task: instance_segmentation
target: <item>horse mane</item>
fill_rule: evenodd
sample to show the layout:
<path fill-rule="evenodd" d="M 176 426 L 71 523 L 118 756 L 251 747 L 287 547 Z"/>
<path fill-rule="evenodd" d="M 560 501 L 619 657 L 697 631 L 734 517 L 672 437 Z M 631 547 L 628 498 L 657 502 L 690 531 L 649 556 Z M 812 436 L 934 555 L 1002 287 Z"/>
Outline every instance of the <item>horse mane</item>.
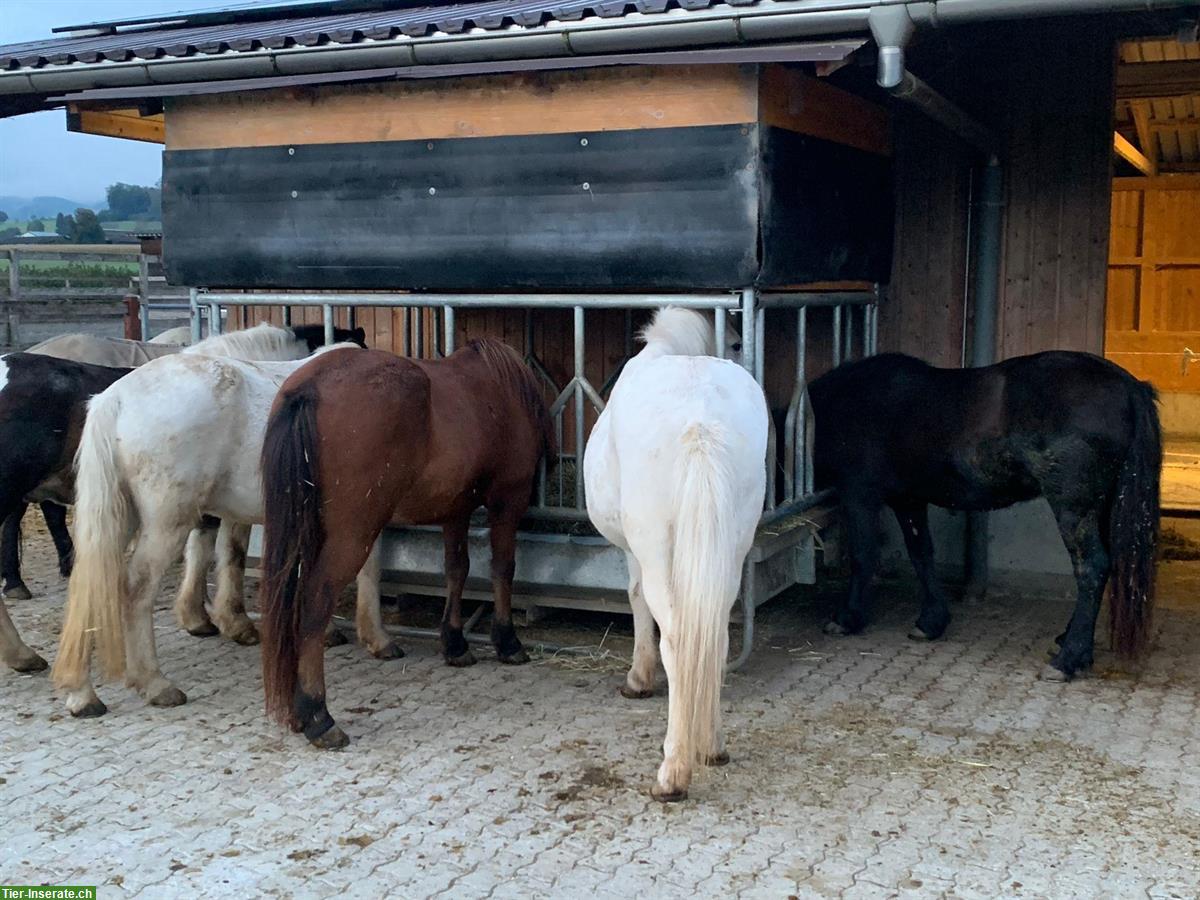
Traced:
<path fill-rule="evenodd" d="M 657 310 L 651 322 L 641 331 L 640 338 L 645 344 L 664 343 L 672 355 L 696 356 L 713 355 L 715 348 L 715 335 L 713 326 L 706 315 L 698 311 L 684 308 L 667 306 Z"/>
<path fill-rule="evenodd" d="M 515 390 L 522 405 L 541 430 L 543 441 L 543 452 L 549 462 L 557 453 L 554 423 L 544 399 L 540 385 L 534 374 L 512 347 L 500 341 L 483 338 L 471 340 L 466 346 L 481 357 L 486 365 L 499 380 L 508 384 Z"/>
<path fill-rule="evenodd" d="M 296 335 L 290 328 L 283 328 L 266 323 L 262 323 L 252 328 L 211 336 L 195 344 L 181 349 L 180 354 L 220 356 L 249 360 L 284 360 L 298 358 L 295 354 L 298 342 Z"/>

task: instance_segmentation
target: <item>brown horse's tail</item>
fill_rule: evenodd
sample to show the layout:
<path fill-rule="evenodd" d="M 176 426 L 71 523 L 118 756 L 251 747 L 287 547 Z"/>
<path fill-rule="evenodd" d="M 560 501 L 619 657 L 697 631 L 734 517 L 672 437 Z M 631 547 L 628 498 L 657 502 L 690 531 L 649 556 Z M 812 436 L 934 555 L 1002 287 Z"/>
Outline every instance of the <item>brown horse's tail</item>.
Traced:
<path fill-rule="evenodd" d="M 281 396 L 268 422 L 261 458 L 264 494 L 264 540 L 261 567 L 262 663 L 267 715 L 283 724 L 296 726 L 293 710 L 301 643 L 313 628 L 321 628 L 306 611 L 309 578 L 325 540 L 321 509 L 316 411 L 317 401 L 311 390 L 303 389 Z"/>
<path fill-rule="evenodd" d="M 1109 541 L 1111 558 L 1110 636 L 1115 652 L 1126 658 L 1137 657 L 1145 648 L 1149 634 L 1154 596 L 1155 554 L 1159 528 L 1159 504 L 1162 443 L 1155 391 L 1147 382 L 1130 384 L 1134 426 L 1133 434 L 1119 473 L 1110 515 Z"/>

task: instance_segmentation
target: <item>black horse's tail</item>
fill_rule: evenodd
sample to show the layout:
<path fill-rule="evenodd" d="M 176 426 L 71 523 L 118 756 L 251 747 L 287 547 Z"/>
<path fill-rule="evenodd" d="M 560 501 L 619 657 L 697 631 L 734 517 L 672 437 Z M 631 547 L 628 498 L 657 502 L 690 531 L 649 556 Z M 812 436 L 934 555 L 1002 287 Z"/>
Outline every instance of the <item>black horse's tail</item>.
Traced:
<path fill-rule="evenodd" d="M 264 494 L 264 533 L 261 565 L 262 665 L 267 714 L 281 723 L 297 727 L 293 712 L 301 643 L 314 627 L 323 627 L 308 607 L 306 584 L 325 541 L 321 510 L 316 412 L 317 401 L 309 389 L 303 388 L 288 395 L 282 395 L 268 422 L 261 458 Z"/>
<path fill-rule="evenodd" d="M 1110 515 L 1109 541 L 1111 558 L 1110 635 L 1114 650 L 1122 657 L 1134 658 L 1144 650 L 1149 636 L 1154 595 L 1155 553 L 1159 529 L 1162 440 L 1154 387 L 1147 383 L 1137 382 L 1131 386 L 1130 398 L 1133 412 L 1133 433 L 1120 469 Z"/>

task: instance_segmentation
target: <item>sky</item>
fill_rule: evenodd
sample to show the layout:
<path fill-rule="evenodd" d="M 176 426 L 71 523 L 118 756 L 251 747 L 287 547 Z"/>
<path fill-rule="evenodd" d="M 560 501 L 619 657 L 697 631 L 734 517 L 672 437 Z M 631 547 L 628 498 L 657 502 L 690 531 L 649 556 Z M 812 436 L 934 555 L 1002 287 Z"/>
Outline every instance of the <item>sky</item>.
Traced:
<path fill-rule="evenodd" d="M 161 145 L 67 132 L 65 111 L 55 110 L 0 119 L 0 195 L 33 196 L 60 196 L 93 206 L 104 198 L 106 186 L 116 182 L 152 185 L 161 177 Z M 241 5 L 238 0 L 0 0 L 0 45 L 49 38 L 53 27 L 107 20 Z"/>

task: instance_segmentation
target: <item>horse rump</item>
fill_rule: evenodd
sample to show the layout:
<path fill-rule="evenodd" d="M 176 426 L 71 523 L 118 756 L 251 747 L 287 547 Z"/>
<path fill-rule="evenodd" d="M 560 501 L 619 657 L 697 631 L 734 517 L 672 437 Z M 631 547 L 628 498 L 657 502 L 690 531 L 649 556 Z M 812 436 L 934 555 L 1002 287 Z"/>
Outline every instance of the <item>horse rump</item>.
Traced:
<path fill-rule="evenodd" d="M 1162 439 L 1154 389 L 1149 383 L 1130 380 L 1130 400 L 1133 417 L 1133 431 L 1118 476 L 1110 512 L 1109 537 L 1111 559 L 1110 638 L 1117 655 L 1135 659 L 1145 648 L 1149 636 L 1154 598 L 1155 556 L 1159 527 L 1160 480 L 1162 461 Z"/>
<path fill-rule="evenodd" d="M 300 725 L 293 710 L 298 676 L 299 653 L 303 639 L 314 629 L 323 627 L 306 612 L 305 598 L 308 579 L 326 537 L 321 516 L 321 493 L 318 481 L 317 399 L 310 387 L 304 386 L 293 392 L 281 393 L 268 421 L 261 458 L 264 495 L 264 533 L 261 566 L 261 630 L 263 678 L 268 716 L 297 730 Z"/>

